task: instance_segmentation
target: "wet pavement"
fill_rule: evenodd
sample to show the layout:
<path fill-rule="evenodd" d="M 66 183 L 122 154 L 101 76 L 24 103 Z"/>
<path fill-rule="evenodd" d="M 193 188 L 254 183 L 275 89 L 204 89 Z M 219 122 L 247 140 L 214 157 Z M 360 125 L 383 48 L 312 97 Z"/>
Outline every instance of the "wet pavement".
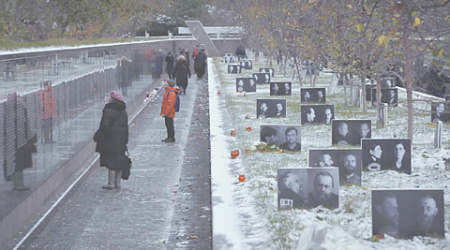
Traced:
<path fill-rule="evenodd" d="M 195 74 L 190 80 L 186 95 L 181 95 L 181 109 L 174 119 L 176 143 L 164 143 L 160 141 L 166 138 L 166 130 L 163 119 L 159 115 L 163 92 L 161 90 L 143 109 L 130 125 L 130 141 L 128 146 L 133 163 L 130 179 L 122 182 L 122 190 L 105 190 L 101 187 L 107 182 L 107 170 L 98 166 L 98 161 L 87 176 L 81 179 L 63 200 L 18 249 L 211 249 L 211 195 L 208 84 L 202 80 L 197 82 Z M 92 162 L 96 162 L 97 154 L 92 156 Z"/>

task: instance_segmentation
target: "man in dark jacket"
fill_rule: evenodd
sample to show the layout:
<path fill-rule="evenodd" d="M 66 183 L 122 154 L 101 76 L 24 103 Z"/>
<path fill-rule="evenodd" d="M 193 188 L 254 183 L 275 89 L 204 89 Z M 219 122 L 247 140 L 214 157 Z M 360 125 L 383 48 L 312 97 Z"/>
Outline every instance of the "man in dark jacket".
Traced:
<path fill-rule="evenodd" d="M 188 77 L 190 78 L 191 77 L 191 73 L 187 62 L 185 57 L 184 56 L 180 56 L 176 63 L 174 71 L 174 76 L 176 80 L 176 85 L 180 87 L 180 94 L 186 94 L 186 90 L 188 85 Z"/>
<path fill-rule="evenodd" d="M 198 79 L 201 79 L 205 73 L 206 65 L 206 61 L 207 57 L 205 53 L 205 51 L 202 47 L 202 49 L 200 49 L 198 55 L 195 57 L 194 66 L 195 71 L 197 74 Z"/>
<path fill-rule="evenodd" d="M 120 184 L 122 173 L 125 167 L 128 167 L 127 157 L 125 153 L 127 150 L 127 145 L 129 136 L 128 121 L 128 116 L 126 110 L 126 105 L 123 96 L 118 91 L 111 91 L 109 103 L 106 104 L 102 112 L 103 112 L 99 128 L 94 136 L 94 141 L 97 142 L 96 151 L 100 153 L 100 166 L 106 166 L 108 169 L 108 184 L 102 187 L 104 189 L 119 189 L 121 188 Z"/>

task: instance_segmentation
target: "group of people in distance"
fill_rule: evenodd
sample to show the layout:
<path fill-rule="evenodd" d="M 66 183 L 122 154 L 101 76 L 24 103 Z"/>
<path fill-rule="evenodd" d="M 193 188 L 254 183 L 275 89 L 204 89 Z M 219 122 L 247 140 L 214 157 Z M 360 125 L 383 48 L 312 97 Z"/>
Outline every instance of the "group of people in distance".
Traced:
<path fill-rule="evenodd" d="M 289 170 L 285 170 L 278 176 L 278 184 L 279 192 L 278 196 L 279 206 L 280 209 L 298 208 L 313 208 L 321 205 L 325 207 L 333 209 L 339 207 L 339 200 L 338 196 L 334 191 L 335 179 L 328 171 L 320 171 L 314 175 L 312 190 L 308 193 L 298 175 L 293 171 Z"/>

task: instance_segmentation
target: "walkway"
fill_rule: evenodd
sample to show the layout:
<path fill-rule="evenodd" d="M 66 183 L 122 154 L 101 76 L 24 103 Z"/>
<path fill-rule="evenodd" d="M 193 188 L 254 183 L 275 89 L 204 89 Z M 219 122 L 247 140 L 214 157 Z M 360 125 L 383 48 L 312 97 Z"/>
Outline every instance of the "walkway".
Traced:
<path fill-rule="evenodd" d="M 123 182 L 122 191 L 105 191 L 100 187 L 106 183 L 107 170 L 99 167 L 97 161 L 86 177 L 81 180 L 63 201 L 26 241 L 19 249 L 211 249 L 211 191 L 210 175 L 208 86 L 206 81 L 196 81 L 194 75 L 188 84 L 187 95 L 181 96 L 181 110 L 175 116 L 176 144 L 167 144 L 160 141 L 166 137 L 164 121 L 159 115 L 161 99 L 164 93 L 162 90 L 143 108 L 142 113 L 131 122 L 129 149 L 133 163 L 130 179 Z"/>

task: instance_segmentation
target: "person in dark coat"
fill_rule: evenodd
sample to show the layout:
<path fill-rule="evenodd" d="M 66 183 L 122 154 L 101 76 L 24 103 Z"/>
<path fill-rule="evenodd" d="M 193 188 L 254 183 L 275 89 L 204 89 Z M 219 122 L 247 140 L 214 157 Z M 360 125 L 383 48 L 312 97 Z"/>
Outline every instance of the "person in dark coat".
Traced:
<path fill-rule="evenodd" d="M 172 79 L 174 76 L 174 63 L 175 59 L 171 52 L 168 52 L 168 54 L 165 59 L 166 65 L 166 71 L 169 77 L 169 79 Z"/>
<path fill-rule="evenodd" d="M 37 142 L 37 137 L 28 116 L 27 109 L 23 100 L 15 93 L 7 95 L 7 100 L 5 104 L 5 108 L 8 112 L 5 113 L 5 123 L 12 125 L 4 128 L 5 138 L 5 144 L 12 145 L 11 147 L 7 147 L 4 152 L 5 161 L 4 164 L 4 175 L 7 181 L 13 180 L 13 190 L 20 191 L 30 190 L 30 188 L 24 185 L 24 176 L 23 171 L 28 168 L 31 168 L 33 163 L 32 158 L 32 154 L 36 152 L 37 150 L 35 143 Z"/>
<path fill-rule="evenodd" d="M 174 76 L 176 80 L 176 85 L 180 87 L 180 94 L 186 94 L 186 90 L 188 85 L 188 76 L 189 78 L 191 77 L 191 73 L 185 57 L 184 56 L 180 56 L 175 66 L 174 72 Z"/>
<path fill-rule="evenodd" d="M 194 67 L 195 71 L 197 74 L 198 79 L 201 79 L 205 73 L 206 65 L 206 59 L 207 57 L 204 49 L 200 49 L 196 57 L 195 56 Z"/>
<path fill-rule="evenodd" d="M 99 128 L 94 136 L 94 141 L 97 143 L 95 151 L 100 153 L 100 166 L 105 166 L 108 170 L 108 181 L 107 185 L 103 186 L 103 189 L 120 189 L 121 187 L 120 181 L 121 181 L 122 172 L 127 165 L 127 157 L 125 153 L 127 150 L 127 145 L 129 136 L 128 117 L 126 110 L 126 106 L 122 94 L 116 91 L 112 91 L 110 95 L 109 103 L 106 104 L 103 110 Z"/>

